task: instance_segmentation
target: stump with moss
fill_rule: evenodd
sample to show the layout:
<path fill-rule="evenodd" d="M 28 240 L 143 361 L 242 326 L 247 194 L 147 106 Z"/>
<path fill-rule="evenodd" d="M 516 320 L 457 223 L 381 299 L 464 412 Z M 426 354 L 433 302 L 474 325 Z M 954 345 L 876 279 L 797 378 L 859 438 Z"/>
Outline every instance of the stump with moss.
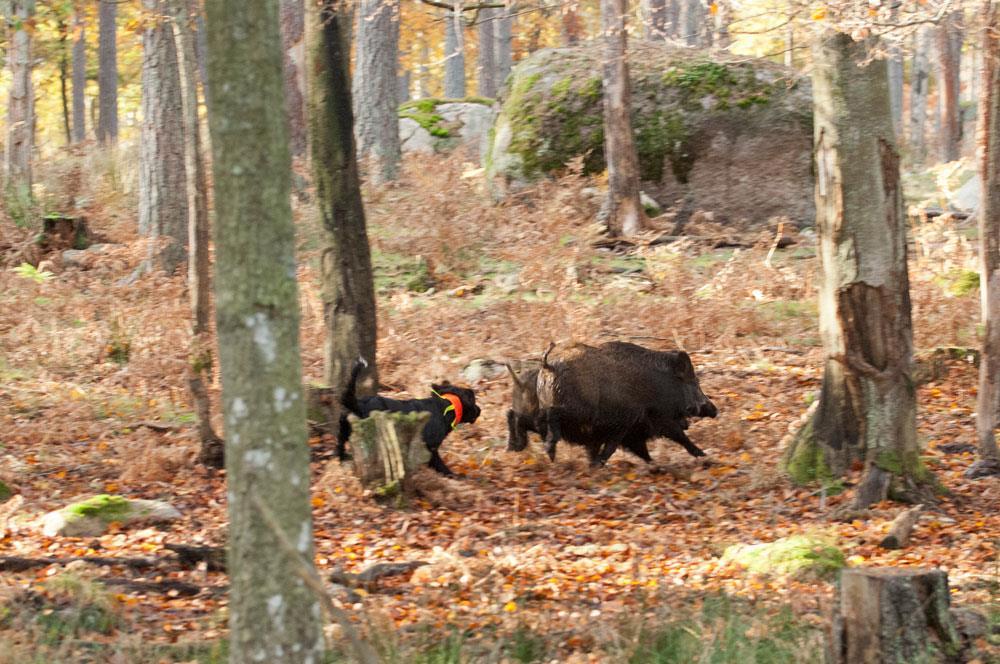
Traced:
<path fill-rule="evenodd" d="M 402 502 L 413 493 L 412 478 L 415 471 L 425 466 L 430 459 L 430 453 L 420 435 L 431 414 L 425 412 L 407 413 L 396 413 L 384 411 L 375 411 L 365 419 L 349 416 L 352 427 L 350 442 L 354 470 L 363 486 L 373 491 L 376 497 L 382 500 L 395 499 Z"/>

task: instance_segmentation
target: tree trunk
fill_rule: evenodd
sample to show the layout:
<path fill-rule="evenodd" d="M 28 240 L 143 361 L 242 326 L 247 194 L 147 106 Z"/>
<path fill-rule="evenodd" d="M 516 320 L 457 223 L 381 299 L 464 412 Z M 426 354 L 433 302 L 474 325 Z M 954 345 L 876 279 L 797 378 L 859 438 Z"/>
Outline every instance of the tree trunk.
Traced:
<path fill-rule="evenodd" d="M 85 101 L 85 91 L 87 79 L 86 68 L 86 49 L 84 14 L 78 10 L 74 18 L 74 34 L 72 54 L 72 110 L 73 118 L 72 127 L 74 144 L 86 140 Z"/>
<path fill-rule="evenodd" d="M 715 21 L 715 35 L 714 44 L 716 48 L 724 50 L 728 49 L 731 43 L 729 28 L 732 18 L 732 9 L 730 0 L 717 0 L 714 4 L 716 13 L 714 17 Z"/>
<path fill-rule="evenodd" d="M 71 126 L 70 113 L 69 84 L 70 68 L 68 49 L 68 27 L 64 21 L 59 19 L 59 65 L 61 102 L 64 130 L 67 145 L 73 142 L 73 134 Z"/>
<path fill-rule="evenodd" d="M 21 27 L 11 35 L 8 57 L 11 81 L 8 102 L 8 118 L 5 163 L 5 185 L 9 193 L 13 190 L 19 198 L 27 200 L 31 198 L 33 137 L 34 131 L 34 91 L 32 83 L 32 42 L 31 33 L 25 29 L 28 20 L 34 13 L 34 0 L 13 0 L 8 6 L 10 12 L 9 21 Z"/>
<path fill-rule="evenodd" d="M 143 6 L 153 17 L 147 23 L 143 36 L 142 105 L 143 120 L 140 137 L 139 210 L 139 233 L 158 241 L 152 241 L 146 267 L 158 267 L 170 274 L 187 260 L 188 230 L 188 200 L 186 190 L 187 175 L 185 167 L 184 126 L 177 52 L 175 48 L 172 27 L 163 17 L 169 15 L 169 8 L 164 0 L 143 0 Z M 164 246 L 159 238 L 168 240 Z"/>
<path fill-rule="evenodd" d="M 704 21 L 704 9 L 699 0 L 678 0 L 681 4 L 681 15 L 680 19 L 681 29 L 681 40 L 688 46 L 693 47 L 697 47 L 702 45 L 701 39 Z"/>
<path fill-rule="evenodd" d="M 355 76 L 353 92 L 355 103 L 355 129 L 358 139 L 358 156 L 369 162 L 370 177 L 375 184 L 389 182 L 397 179 L 401 154 L 397 94 L 398 49 L 399 35 L 399 0 L 361 0 L 357 34 Z"/>
<path fill-rule="evenodd" d="M 819 231 L 822 276 L 819 295 L 820 325 L 827 359 L 819 406 L 812 418 L 796 435 L 788 451 L 787 469 L 798 482 L 842 476 L 856 460 L 863 460 L 866 468 L 854 499 L 859 509 L 888 497 L 919 502 L 933 481 L 920 459 L 916 433 L 916 401 L 912 378 L 912 330 L 906 256 L 906 225 L 900 185 L 899 162 L 891 119 L 885 60 L 876 60 L 864 67 L 858 67 L 867 57 L 868 43 L 852 41 L 849 35 L 826 33 L 813 42 L 813 91 L 814 95 L 817 227 Z"/>
<path fill-rule="evenodd" d="M 639 169 L 631 118 L 629 70 L 626 57 L 627 43 L 626 23 L 627 9 L 627 0 L 601 0 L 601 15 L 605 46 L 605 62 L 603 82 L 604 96 L 605 153 L 608 170 L 608 190 L 609 204 L 608 231 L 613 236 L 629 236 L 637 234 L 644 228 L 646 221 L 645 214 L 639 199 Z"/>
<path fill-rule="evenodd" d="M 560 8 L 561 14 L 561 33 L 563 45 L 573 45 L 579 42 L 582 36 L 583 30 L 583 24 L 579 12 L 579 8 L 575 0 L 571 0 Z"/>
<path fill-rule="evenodd" d="M 202 3 L 198 2 L 194 9 L 195 13 L 195 38 L 196 58 L 198 66 L 199 76 L 202 86 L 206 107 L 209 105 L 209 86 L 207 70 L 207 39 L 203 8 Z"/>
<path fill-rule="evenodd" d="M 681 32 L 682 4 L 687 0 L 665 0 L 666 4 L 666 25 L 667 37 L 673 39 L 677 39 Z"/>
<path fill-rule="evenodd" d="M 310 88 L 313 167 L 323 231 L 322 280 L 322 296 L 326 334 L 324 353 L 324 380 L 326 385 L 340 389 L 346 385 L 354 362 L 360 355 L 369 362 L 369 372 L 359 385 L 363 393 L 372 393 L 377 380 L 375 372 L 376 316 L 371 260 L 355 153 L 353 123 L 348 64 L 349 59 L 342 33 L 351 25 L 341 10 L 345 9 L 345 0 L 323 0 L 320 6 L 311 70 L 316 77 Z"/>
<path fill-rule="evenodd" d="M 464 51 L 460 11 L 454 11 L 449 13 L 444 21 L 445 29 L 445 70 L 444 97 L 455 99 L 464 98 L 466 94 Z"/>
<path fill-rule="evenodd" d="M 902 47 L 897 37 L 891 34 L 886 37 L 886 48 L 888 55 L 887 67 L 891 115 L 894 129 L 898 144 L 903 144 L 903 102 L 904 72 Z M 898 22 L 899 4 L 890 7 L 890 22 Z"/>
<path fill-rule="evenodd" d="M 983 185 L 978 217 L 980 244 L 980 283 L 983 321 L 985 328 L 979 368 L 980 372 L 977 399 L 977 435 L 979 460 L 975 474 L 990 470 L 994 473 L 1000 471 L 1000 457 L 995 434 L 1000 406 L 1000 37 L 997 32 L 1000 28 L 1000 9 L 992 2 L 986 1 L 983 6 L 981 95 L 978 114 L 979 174 Z"/>
<path fill-rule="evenodd" d="M 117 88 L 118 82 L 116 33 L 117 2 L 99 2 L 99 37 L 98 104 L 99 108 L 97 132 L 98 142 L 103 145 L 116 142 L 118 134 Z"/>
<path fill-rule="evenodd" d="M 494 30 L 496 21 L 497 9 L 487 8 L 479 11 L 478 20 L 478 36 L 479 40 L 478 59 L 478 92 L 479 96 L 492 99 L 496 97 L 497 91 L 495 52 L 495 41 Z"/>
<path fill-rule="evenodd" d="M 960 158 L 962 131 L 960 101 L 960 75 L 962 36 L 961 11 L 951 13 L 937 29 L 937 39 L 939 63 L 939 94 L 941 110 L 940 147 L 940 159 L 945 162 L 955 161 Z"/>
<path fill-rule="evenodd" d="M 928 87 L 930 78 L 929 59 L 928 54 L 930 47 L 930 33 L 926 28 L 915 33 L 911 74 L 909 113 L 909 132 L 908 136 L 909 148 L 915 163 L 922 165 L 926 157 L 926 126 Z"/>
<path fill-rule="evenodd" d="M 427 98 L 431 97 L 431 76 L 429 64 L 430 58 L 430 50 L 426 32 L 422 36 L 419 53 L 418 77 L 419 79 L 419 94 L 420 98 Z"/>
<path fill-rule="evenodd" d="M 502 88 L 511 71 L 513 62 L 513 51 L 512 47 L 513 39 L 513 18 L 510 7 L 498 9 L 494 33 L 495 37 L 495 59 L 497 70 L 497 78 L 498 88 Z"/>
<path fill-rule="evenodd" d="M 284 94 L 288 117 L 291 154 L 293 158 L 304 157 L 307 148 L 306 89 L 305 38 L 305 8 L 303 0 L 280 0 L 281 30 L 284 59 Z"/>
<path fill-rule="evenodd" d="M 644 19 L 644 35 L 646 39 L 650 39 L 661 40 L 667 37 L 667 0 L 646 0 L 645 4 Z"/>
<path fill-rule="evenodd" d="M 173 35 L 178 61 L 183 119 L 189 250 L 188 263 L 188 287 L 192 313 L 192 337 L 187 370 L 187 379 L 197 417 L 200 445 L 199 460 L 206 465 L 221 468 L 224 464 L 224 443 L 214 431 L 211 421 L 211 404 L 206 386 L 211 380 L 213 361 L 209 319 L 210 315 L 209 291 L 211 287 L 210 276 L 209 241 L 210 226 L 208 212 L 206 179 L 198 114 L 197 67 L 195 48 L 194 17 L 191 13 L 191 0 L 172 0 Z"/>
<path fill-rule="evenodd" d="M 324 656 L 319 599 L 299 578 L 312 571 L 313 540 L 309 492 L 310 474 L 299 344 L 299 298 L 295 274 L 294 231 L 290 206 L 290 160 L 287 119 L 283 105 L 273 103 L 283 95 L 283 64 L 277 0 L 217 0 L 207 3 L 208 70 L 212 90 L 210 119 L 217 218 L 215 235 L 217 324 L 225 422 L 229 523 L 228 571 L 230 582 L 229 662 L 319 662 Z"/>
<path fill-rule="evenodd" d="M 958 652 L 961 645 L 960 636 L 951 616 L 947 574 L 941 570 L 922 568 L 856 568 L 843 570 L 835 594 L 835 604 L 828 661 L 837 664 L 856 664 L 882 662 L 950 661 Z"/>
<path fill-rule="evenodd" d="M 422 438 L 422 430 L 430 416 L 428 412 L 406 413 L 392 413 L 385 411 L 374 411 L 369 418 L 361 419 L 350 415 L 352 429 L 350 441 L 355 472 L 363 486 L 372 490 L 379 498 L 395 498 L 403 500 L 412 493 L 412 476 L 415 471 L 426 466 L 432 456 Z"/>

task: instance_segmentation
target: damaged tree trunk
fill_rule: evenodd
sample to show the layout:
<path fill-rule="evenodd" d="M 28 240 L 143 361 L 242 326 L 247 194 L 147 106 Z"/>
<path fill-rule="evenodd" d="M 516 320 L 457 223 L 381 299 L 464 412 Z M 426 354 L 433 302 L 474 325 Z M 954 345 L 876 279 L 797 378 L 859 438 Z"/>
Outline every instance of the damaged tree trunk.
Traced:
<path fill-rule="evenodd" d="M 941 570 L 922 568 L 857 568 L 843 570 L 835 595 L 835 605 L 827 661 L 837 664 L 851 664 L 875 662 L 916 662 L 945 660 L 956 655 L 961 645 L 960 636 L 951 616 L 947 574 Z"/>
<path fill-rule="evenodd" d="M 934 481 L 920 462 L 916 430 L 916 401 L 912 375 L 912 330 L 907 267 L 906 224 L 901 195 L 899 161 L 891 116 L 885 60 L 876 60 L 863 67 L 870 44 L 854 42 L 847 34 L 821 35 L 814 45 L 814 88 L 817 227 L 819 231 L 822 275 L 819 298 L 820 324 L 827 360 L 819 405 L 814 415 L 791 441 L 785 466 L 796 481 L 805 482 L 843 476 L 856 460 L 864 463 L 865 471 L 855 496 L 855 507 L 862 508 L 889 497 L 916 502 L 928 498 L 926 489 Z"/>
<path fill-rule="evenodd" d="M 426 412 L 406 413 L 392 413 L 385 411 L 374 411 L 369 418 L 360 419 L 352 415 L 348 417 L 353 428 L 350 440 L 354 469 L 359 479 L 366 488 L 373 490 L 377 497 L 385 499 L 413 495 L 412 476 L 415 471 L 426 466 L 431 456 L 421 434 L 430 414 Z"/>

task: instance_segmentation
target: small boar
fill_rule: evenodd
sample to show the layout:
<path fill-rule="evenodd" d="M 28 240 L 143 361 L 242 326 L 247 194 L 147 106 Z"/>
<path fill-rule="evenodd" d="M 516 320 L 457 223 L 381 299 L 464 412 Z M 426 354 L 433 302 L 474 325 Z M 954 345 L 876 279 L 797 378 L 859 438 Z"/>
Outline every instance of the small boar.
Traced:
<path fill-rule="evenodd" d="M 528 368 L 515 369 L 509 362 L 505 364 L 511 376 L 513 384 L 511 408 L 507 412 L 508 432 L 507 449 L 513 451 L 523 451 L 528 445 L 528 431 L 536 433 L 544 438 L 547 433 L 547 428 L 542 418 L 538 401 L 537 382 L 540 366 L 536 363 Z"/>
<path fill-rule="evenodd" d="M 705 455 L 685 434 L 690 417 L 716 417 L 717 408 L 701 390 L 690 357 L 683 351 L 653 351 L 627 342 L 610 342 L 597 347 L 577 344 L 561 359 L 549 364 L 548 357 L 554 344 L 545 353 L 537 379 L 538 416 L 546 428 L 546 450 L 553 460 L 559 439 L 586 446 L 592 465 L 603 465 L 619 447 L 624 447 L 647 461 L 651 461 L 646 443 L 653 438 L 666 437 L 679 443 L 693 456 Z"/>

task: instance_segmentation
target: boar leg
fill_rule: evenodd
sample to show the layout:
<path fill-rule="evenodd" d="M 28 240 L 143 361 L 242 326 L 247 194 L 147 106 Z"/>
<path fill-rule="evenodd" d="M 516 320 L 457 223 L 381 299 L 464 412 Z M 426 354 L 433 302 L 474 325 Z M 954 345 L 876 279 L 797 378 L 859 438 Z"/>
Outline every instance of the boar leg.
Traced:
<path fill-rule="evenodd" d="M 682 421 L 674 421 L 669 423 L 661 431 L 661 435 L 681 444 L 690 455 L 696 457 L 706 456 L 706 453 L 694 444 L 686 434 L 684 430 Z"/>
<path fill-rule="evenodd" d="M 522 451 L 527 447 L 528 437 L 528 425 L 524 417 L 520 416 L 511 409 L 507 411 L 508 432 L 507 447 L 508 451 Z"/>
<path fill-rule="evenodd" d="M 556 446 L 561 437 L 561 432 L 558 414 L 555 409 L 548 409 L 545 413 L 544 421 L 547 429 L 545 438 L 546 450 L 551 462 L 555 462 Z"/>

